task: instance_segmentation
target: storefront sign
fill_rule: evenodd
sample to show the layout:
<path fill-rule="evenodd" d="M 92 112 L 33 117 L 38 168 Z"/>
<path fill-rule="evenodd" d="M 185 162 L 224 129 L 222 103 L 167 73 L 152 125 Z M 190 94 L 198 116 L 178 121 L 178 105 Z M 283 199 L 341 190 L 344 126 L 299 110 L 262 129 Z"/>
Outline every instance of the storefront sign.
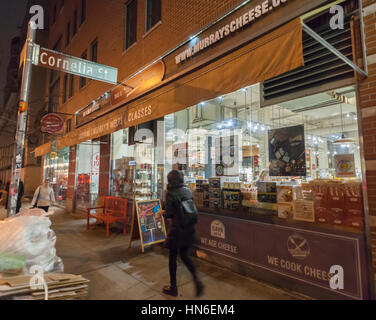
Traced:
<path fill-rule="evenodd" d="M 166 231 L 164 219 L 162 215 L 162 209 L 160 200 L 157 199 L 153 200 L 138 201 L 136 202 L 137 220 L 139 229 L 142 251 L 144 251 L 144 246 L 145 246 L 166 241 Z"/>
<path fill-rule="evenodd" d="M 161 82 L 163 80 L 165 73 L 165 66 L 164 61 L 160 60 L 155 63 L 146 69 L 142 71 L 137 73 L 132 77 L 128 80 L 124 81 L 122 85 L 117 86 L 111 93 L 111 103 L 113 106 L 126 103 L 127 102 Z"/>
<path fill-rule="evenodd" d="M 123 82 L 123 85 L 116 86 L 109 94 L 105 94 L 94 102 L 90 103 L 89 105 L 78 112 L 76 116 L 76 126 L 78 127 L 91 121 L 96 118 L 109 112 L 115 108 L 132 100 L 148 90 L 162 81 L 165 73 L 165 66 L 164 62 L 160 60 L 145 70 L 135 75 L 130 79 Z M 136 112 L 130 112 L 128 117 L 130 122 L 146 116 L 150 115 L 151 110 L 148 106 L 142 108 Z"/>
<path fill-rule="evenodd" d="M 362 234 L 341 232 L 329 233 L 318 231 L 314 229 L 298 229 L 283 225 L 262 223 L 200 213 L 196 230 L 199 243 L 197 248 L 226 257 L 241 264 L 246 264 L 266 270 L 294 280 L 303 284 L 308 283 L 324 290 L 329 291 L 341 298 L 362 299 L 367 299 L 367 284 L 365 258 L 365 246 Z M 333 290 L 330 285 L 331 276 L 330 271 L 333 266 L 341 266 L 344 271 L 344 289 Z"/>
<path fill-rule="evenodd" d="M 176 54 L 175 61 L 177 65 L 192 57 L 205 49 L 210 47 L 219 41 L 231 35 L 239 30 L 249 26 L 255 21 L 262 18 L 268 13 L 280 7 L 285 3 L 287 3 L 287 0 L 266 0 L 260 4 L 253 7 L 250 10 L 239 16 L 234 18 L 232 21 L 224 25 L 207 36 L 201 39 L 196 38 L 192 41 L 196 42 L 191 46 L 177 55 Z"/>
<path fill-rule="evenodd" d="M 57 134 L 61 132 L 64 126 L 64 121 L 59 115 L 54 113 L 52 113 L 45 115 L 41 120 L 41 131 L 44 132 L 51 134 Z"/>
<path fill-rule="evenodd" d="M 117 68 L 107 66 L 90 61 L 71 56 L 58 52 L 40 47 L 39 45 L 34 44 L 33 64 L 37 66 L 60 71 L 92 79 L 110 83 L 117 84 L 117 78 L 118 72 Z"/>
<path fill-rule="evenodd" d="M 335 160 L 335 164 L 336 176 L 339 177 L 354 177 L 356 176 L 355 167 L 355 163 L 354 154 L 344 154 L 340 155 L 335 155 L 334 160 Z"/>

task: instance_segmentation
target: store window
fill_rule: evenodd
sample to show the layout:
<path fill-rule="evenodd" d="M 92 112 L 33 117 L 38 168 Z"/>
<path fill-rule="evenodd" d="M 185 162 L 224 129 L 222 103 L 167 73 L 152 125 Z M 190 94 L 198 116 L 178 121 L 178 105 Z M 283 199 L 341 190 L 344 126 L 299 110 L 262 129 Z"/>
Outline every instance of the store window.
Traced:
<path fill-rule="evenodd" d="M 90 51 L 91 53 L 91 61 L 96 62 L 98 61 L 98 44 L 97 40 L 96 40 L 92 42 Z"/>
<path fill-rule="evenodd" d="M 79 145 L 78 146 L 77 154 L 76 185 L 77 186 L 76 193 L 76 209 L 86 210 L 87 208 L 96 207 L 98 197 L 99 185 L 100 154 L 100 142 L 88 141 Z"/>
<path fill-rule="evenodd" d="M 65 202 L 67 193 L 68 178 L 69 168 L 69 148 L 65 148 L 56 152 L 52 152 L 44 157 L 44 179 L 49 178 L 52 189 L 53 188 L 55 195 L 55 199 L 57 203 L 62 206 L 65 206 Z"/>
<path fill-rule="evenodd" d="M 64 104 L 67 100 L 67 96 L 68 80 L 68 75 L 66 74 L 64 75 L 63 90 L 62 103 Z"/>
<path fill-rule="evenodd" d="M 155 176 L 156 172 L 155 159 L 154 122 L 150 122 L 142 127 L 138 127 L 136 131 L 129 128 L 115 132 L 112 136 L 112 169 L 111 194 L 115 196 L 140 200 L 152 199 L 157 197 Z"/>
<path fill-rule="evenodd" d="M 81 0 L 81 11 L 80 24 L 83 24 L 86 18 L 86 0 Z"/>
<path fill-rule="evenodd" d="M 77 32 L 77 26 L 78 16 L 78 12 L 76 8 L 74 11 L 73 20 L 72 38 Z"/>
<path fill-rule="evenodd" d="M 74 75 L 70 75 L 69 93 L 69 98 L 73 97 L 74 93 Z"/>
<path fill-rule="evenodd" d="M 126 13 L 125 32 L 125 49 L 127 49 L 136 42 L 137 38 L 137 0 L 133 0 L 126 5 L 126 10 L 125 15 Z"/>
<path fill-rule="evenodd" d="M 203 103 L 164 117 L 165 145 L 164 182 L 170 169 L 178 168 L 184 172 L 186 183 L 193 192 L 197 206 L 201 211 L 249 219 L 259 216 L 268 216 L 283 220 L 320 225 L 325 228 L 337 228 L 357 232 L 363 230 L 363 205 L 361 183 L 362 176 L 361 167 L 355 87 L 341 88 L 261 108 L 260 85 L 254 85 Z"/>
<path fill-rule="evenodd" d="M 148 31 L 152 28 L 160 21 L 161 21 L 161 0 L 147 0 L 147 4 L 146 21 L 146 31 Z"/>
<path fill-rule="evenodd" d="M 86 84 L 86 78 L 84 77 L 80 77 L 80 89 L 84 87 Z M 87 51 L 85 50 L 81 56 L 82 59 L 87 60 Z"/>
<path fill-rule="evenodd" d="M 68 46 L 70 41 L 70 36 L 71 22 L 69 21 L 66 26 L 66 46 Z"/>

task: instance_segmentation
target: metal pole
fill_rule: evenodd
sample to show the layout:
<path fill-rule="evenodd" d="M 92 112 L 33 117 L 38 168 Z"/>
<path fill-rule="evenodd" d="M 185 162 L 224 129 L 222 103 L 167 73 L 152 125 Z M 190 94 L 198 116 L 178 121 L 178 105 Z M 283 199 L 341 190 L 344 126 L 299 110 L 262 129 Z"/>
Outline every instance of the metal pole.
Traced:
<path fill-rule="evenodd" d="M 12 175 L 9 190 L 8 217 L 16 215 L 16 211 L 20 181 L 21 169 L 23 161 L 24 153 L 25 134 L 27 122 L 27 112 L 31 80 L 32 68 L 33 47 L 34 39 L 35 41 L 36 28 L 33 26 L 34 22 L 29 22 L 26 43 L 26 54 L 25 54 L 21 88 L 18 114 L 17 129 L 15 139 L 15 147 L 13 155 L 12 170 Z"/>

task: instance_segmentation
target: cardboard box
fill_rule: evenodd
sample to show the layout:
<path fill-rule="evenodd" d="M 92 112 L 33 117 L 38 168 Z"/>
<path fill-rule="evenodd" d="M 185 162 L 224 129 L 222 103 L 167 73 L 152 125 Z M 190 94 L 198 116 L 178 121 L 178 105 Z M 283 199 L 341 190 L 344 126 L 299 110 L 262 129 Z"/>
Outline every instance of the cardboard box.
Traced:
<path fill-rule="evenodd" d="M 219 188 L 221 187 L 220 182 L 220 178 L 210 178 L 209 181 L 209 188 Z"/>
<path fill-rule="evenodd" d="M 329 213 L 328 209 L 324 207 L 318 207 L 315 203 L 314 207 L 315 213 L 315 221 L 319 223 L 322 223 L 331 224 L 333 220 L 332 216 Z"/>
<path fill-rule="evenodd" d="M 293 208 L 292 203 L 278 203 L 278 217 L 284 219 L 291 219 L 293 216 Z"/>
<path fill-rule="evenodd" d="M 216 199 L 221 199 L 221 189 L 219 188 L 210 188 L 209 191 L 209 196 L 210 200 L 211 198 Z"/>
<path fill-rule="evenodd" d="M 292 202 L 293 198 L 293 190 L 292 186 L 277 186 L 277 203 L 281 203 Z"/>
<path fill-rule="evenodd" d="M 299 221 L 315 222 L 315 217 L 314 202 L 305 200 L 294 200 L 293 203 L 293 219 Z"/>

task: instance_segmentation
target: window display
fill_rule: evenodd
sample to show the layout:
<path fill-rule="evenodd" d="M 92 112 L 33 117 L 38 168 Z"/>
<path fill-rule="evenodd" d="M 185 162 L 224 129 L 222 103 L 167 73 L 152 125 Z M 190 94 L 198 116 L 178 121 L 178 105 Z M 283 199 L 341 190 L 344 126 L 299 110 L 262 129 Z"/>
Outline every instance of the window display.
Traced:
<path fill-rule="evenodd" d="M 44 157 L 44 179 L 49 178 L 51 186 L 55 193 L 55 197 L 57 204 L 65 206 L 65 202 L 66 198 L 68 181 L 69 161 L 69 148 L 65 148 L 56 152 L 52 152 Z"/>
<path fill-rule="evenodd" d="M 135 143 L 129 140 L 131 133 L 129 129 L 124 129 L 112 134 L 112 177 L 111 181 L 112 195 L 117 197 L 132 198 L 139 200 L 146 200 L 155 198 L 156 194 L 156 187 L 157 183 L 154 177 L 155 173 L 154 156 L 154 144 L 153 139 L 149 138 L 139 137 Z"/>
<path fill-rule="evenodd" d="M 87 208 L 96 207 L 97 203 L 99 187 L 100 152 L 100 143 L 95 141 L 89 141 L 78 145 L 77 151 L 77 165 L 76 180 L 77 178 L 76 187 L 77 185 L 76 194 L 76 208 L 86 211 Z"/>
<path fill-rule="evenodd" d="M 363 227 L 363 215 L 358 127 L 357 122 L 355 88 L 349 87 L 322 93 L 267 107 L 260 107 L 261 98 L 259 84 L 217 98 L 165 117 L 165 177 L 172 168 L 179 168 L 184 172 L 187 185 L 193 190 L 197 207 L 203 212 L 250 219 L 264 216 L 296 223 L 312 223 L 327 228 L 339 228 L 346 231 L 359 232 Z"/>

